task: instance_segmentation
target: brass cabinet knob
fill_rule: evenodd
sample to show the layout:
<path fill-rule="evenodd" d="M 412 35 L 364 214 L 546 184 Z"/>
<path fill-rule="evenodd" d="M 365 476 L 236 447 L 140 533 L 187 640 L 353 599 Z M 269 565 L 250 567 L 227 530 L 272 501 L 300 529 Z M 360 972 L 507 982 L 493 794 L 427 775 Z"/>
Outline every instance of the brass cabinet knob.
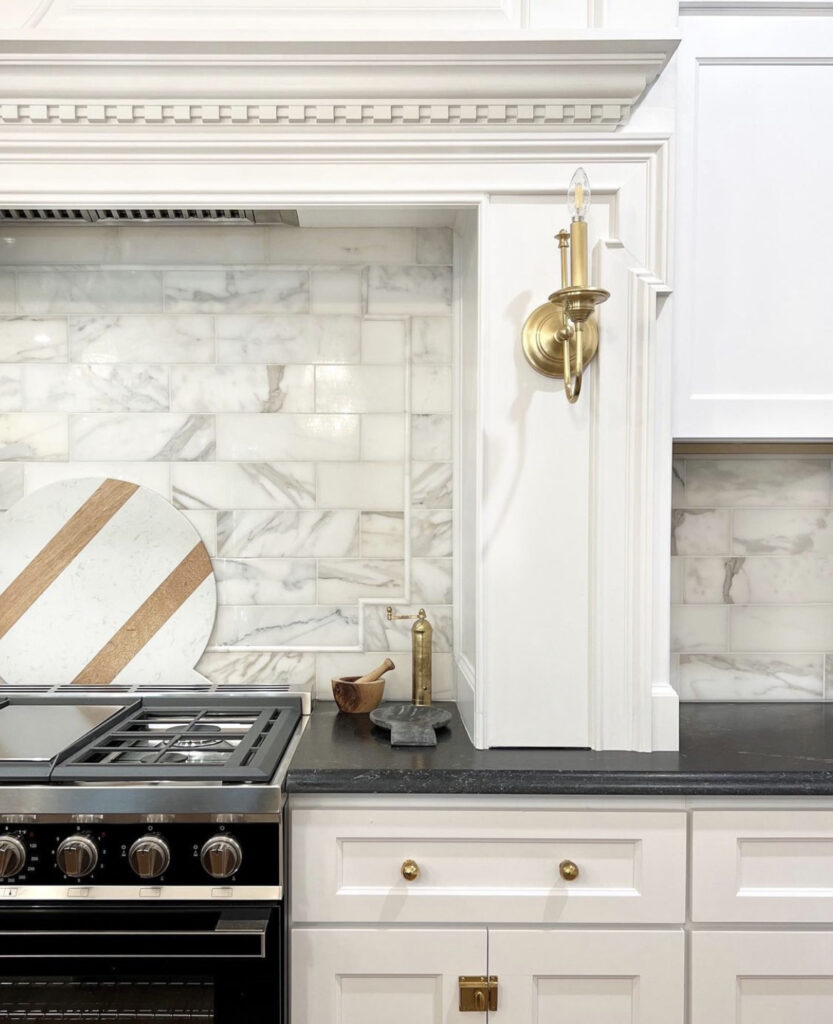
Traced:
<path fill-rule="evenodd" d="M 412 882 L 418 879 L 420 875 L 420 869 L 417 863 L 411 859 L 407 859 L 402 863 L 401 871 L 403 878 L 408 882 Z"/>
<path fill-rule="evenodd" d="M 567 859 L 562 861 L 559 866 L 559 872 L 562 879 L 568 882 L 575 881 L 579 875 L 579 867 L 572 861 Z"/>

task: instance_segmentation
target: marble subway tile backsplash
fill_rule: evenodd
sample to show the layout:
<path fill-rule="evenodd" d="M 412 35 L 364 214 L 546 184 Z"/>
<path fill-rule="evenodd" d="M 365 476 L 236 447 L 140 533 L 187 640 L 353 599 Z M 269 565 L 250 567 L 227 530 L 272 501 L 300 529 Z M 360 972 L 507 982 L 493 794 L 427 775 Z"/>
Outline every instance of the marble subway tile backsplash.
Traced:
<path fill-rule="evenodd" d="M 36 227 L 11 231 L 0 272 L 0 512 L 40 486 L 80 476 L 110 476 L 137 482 L 164 495 L 188 517 L 212 554 L 220 604 L 211 644 L 232 649 L 207 651 L 198 668 L 222 683 L 314 681 L 325 699 L 333 673 L 368 670 L 392 652 L 398 667 L 389 682 L 390 696 L 406 697 L 410 691 L 409 624 L 385 622 L 384 603 L 399 603 L 403 612 L 425 606 L 436 627 L 435 693 L 441 697 L 452 690 L 453 316 L 452 232 L 443 228 L 296 229 L 283 227 Z"/>
<path fill-rule="evenodd" d="M 691 457 L 675 460 L 672 523 L 672 680 L 683 700 L 833 700 L 833 469 L 830 458 L 810 456 L 737 456 Z"/>

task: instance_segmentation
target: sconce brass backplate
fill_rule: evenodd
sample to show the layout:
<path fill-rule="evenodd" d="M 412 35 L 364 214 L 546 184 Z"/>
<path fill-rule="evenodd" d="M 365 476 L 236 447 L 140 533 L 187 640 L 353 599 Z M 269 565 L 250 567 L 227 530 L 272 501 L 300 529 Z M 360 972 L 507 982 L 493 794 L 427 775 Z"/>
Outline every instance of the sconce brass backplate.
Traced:
<path fill-rule="evenodd" d="M 563 379 L 564 373 L 562 343 L 556 339 L 556 333 L 567 325 L 563 304 L 549 301 L 534 310 L 526 320 L 522 333 L 522 344 L 525 357 L 532 367 L 542 374 L 550 377 Z M 583 360 L 585 368 L 597 354 L 599 339 L 598 327 L 595 315 L 591 315 L 584 323 L 582 334 L 583 348 Z M 571 374 L 575 373 L 576 347 L 571 345 Z"/>

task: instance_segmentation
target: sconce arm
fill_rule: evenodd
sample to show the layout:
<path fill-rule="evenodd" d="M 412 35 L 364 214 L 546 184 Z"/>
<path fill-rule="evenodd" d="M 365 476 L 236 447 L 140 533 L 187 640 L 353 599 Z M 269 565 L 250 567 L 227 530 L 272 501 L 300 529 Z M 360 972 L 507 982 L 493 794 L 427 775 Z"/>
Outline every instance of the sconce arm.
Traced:
<path fill-rule="evenodd" d="M 584 352 L 582 323 L 574 324 L 574 331 L 563 331 L 562 342 L 564 374 L 564 386 L 567 399 L 570 404 L 575 404 L 580 394 L 582 385 L 584 361 L 583 357 Z M 570 346 L 572 337 L 575 338 L 576 351 L 575 374 L 571 380 L 571 359 Z"/>

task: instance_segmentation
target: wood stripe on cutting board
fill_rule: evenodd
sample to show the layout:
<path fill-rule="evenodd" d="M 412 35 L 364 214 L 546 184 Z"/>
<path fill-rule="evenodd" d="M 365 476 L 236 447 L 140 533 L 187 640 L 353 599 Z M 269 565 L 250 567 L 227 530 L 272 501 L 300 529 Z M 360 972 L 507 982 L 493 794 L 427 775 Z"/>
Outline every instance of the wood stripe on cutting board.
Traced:
<path fill-rule="evenodd" d="M 94 685 L 108 685 L 148 642 L 211 573 L 212 565 L 204 544 L 200 541 L 108 642 L 87 664 L 73 680 L 73 684 Z"/>
<path fill-rule="evenodd" d="M 4 636 L 120 509 L 138 488 L 137 484 L 107 478 L 93 493 L 0 595 L 0 637 Z"/>

